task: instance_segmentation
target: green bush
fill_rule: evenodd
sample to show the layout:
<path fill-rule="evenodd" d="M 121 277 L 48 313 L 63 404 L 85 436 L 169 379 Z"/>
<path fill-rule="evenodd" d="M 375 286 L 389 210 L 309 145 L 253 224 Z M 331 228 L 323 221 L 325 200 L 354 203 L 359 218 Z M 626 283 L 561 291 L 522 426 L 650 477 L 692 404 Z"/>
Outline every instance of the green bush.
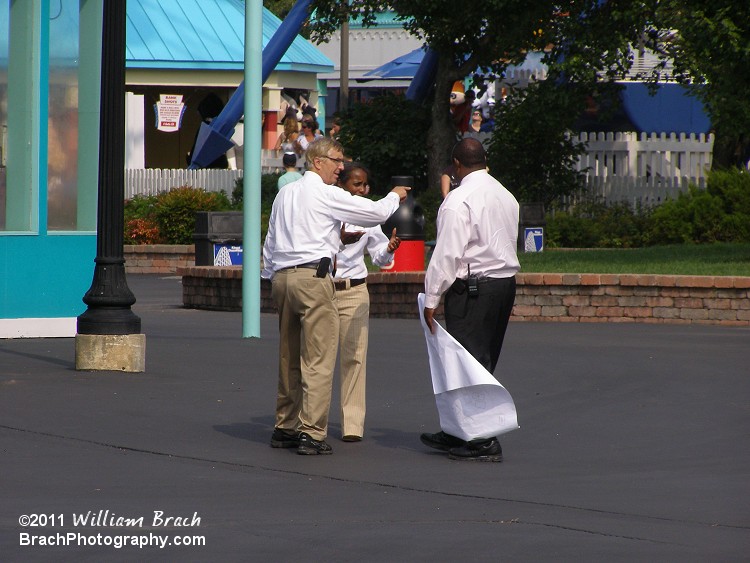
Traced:
<path fill-rule="evenodd" d="M 633 248 L 653 245 L 750 241 L 750 174 L 739 169 L 712 171 L 708 177 L 706 190 L 691 186 L 688 191 L 654 208 L 632 208 L 624 203 L 612 205 L 588 202 L 580 204 L 567 211 L 558 211 L 548 216 L 547 226 L 545 230 L 546 246 L 553 247 L 586 248 L 612 247 Z"/>
<path fill-rule="evenodd" d="M 691 186 L 688 192 L 682 193 L 675 199 L 666 202 L 654 210 L 652 218 L 652 239 L 658 244 L 680 243 L 742 242 L 750 240 L 750 173 L 737 169 L 711 171 L 708 177 L 706 190 L 702 190 Z"/>
<path fill-rule="evenodd" d="M 339 139 L 344 147 L 347 156 L 366 165 L 371 173 L 370 183 L 373 194 L 384 195 L 391 189 L 390 182 L 392 176 L 411 175 L 415 180 L 415 192 L 422 192 L 427 183 L 427 165 L 426 140 L 431 121 L 428 109 L 424 106 L 407 99 L 402 95 L 384 94 L 365 103 L 356 103 L 341 115 L 342 123 Z"/>
<path fill-rule="evenodd" d="M 183 186 L 155 196 L 136 196 L 124 203 L 125 244 L 140 244 L 155 240 L 167 244 L 192 244 L 197 211 L 221 211 L 231 209 L 230 201 L 224 192 L 208 192 L 200 188 Z M 152 231 L 155 225 L 158 229 L 158 234 Z"/>
<path fill-rule="evenodd" d="M 278 191 L 277 185 L 279 174 L 270 173 L 261 175 L 261 207 L 270 211 L 273 201 Z M 235 187 L 232 193 L 232 204 L 238 210 L 242 210 L 244 199 L 244 178 L 238 178 L 235 182 Z"/>
<path fill-rule="evenodd" d="M 261 175 L 261 242 L 265 239 L 273 201 L 278 191 L 277 186 L 277 182 L 280 175 L 271 173 Z M 244 194 L 244 185 L 243 178 L 239 178 L 235 184 L 235 188 L 232 194 L 232 199 L 235 206 L 238 210 L 243 210 Z"/>
<path fill-rule="evenodd" d="M 648 245 L 650 241 L 650 232 L 648 226 L 651 211 L 641 208 L 633 209 L 626 203 L 607 205 L 603 203 L 588 202 L 578 205 L 568 212 L 559 211 L 548 216 L 545 232 L 545 244 L 550 247 L 585 248 L 630 248 Z"/>
<path fill-rule="evenodd" d="M 154 215 L 154 210 L 156 202 L 156 196 L 150 196 L 136 195 L 131 199 L 124 202 L 124 219 L 126 223 L 129 221 L 137 219 L 153 219 Z"/>
<path fill-rule="evenodd" d="M 221 211 L 231 209 L 231 203 L 224 192 L 207 192 L 201 189 L 184 186 L 157 196 L 155 208 L 155 218 L 162 236 L 167 244 L 192 244 L 197 211 Z"/>
<path fill-rule="evenodd" d="M 572 116 L 580 114 L 579 106 L 584 95 L 573 85 L 562 86 L 552 81 L 539 81 L 521 89 L 511 88 L 511 94 L 504 103 L 496 106 L 495 125 L 488 152 L 488 165 L 493 175 L 522 202 L 543 202 L 547 208 L 562 197 L 577 192 L 581 183 L 583 174 L 576 169 L 577 158 L 585 151 L 585 145 L 576 141 L 569 133 Z"/>
<path fill-rule="evenodd" d="M 442 197 L 438 190 L 425 190 L 416 196 L 416 200 L 418 204 L 422 209 L 425 220 L 424 231 L 425 241 L 432 241 L 436 239 L 436 220 L 439 207 L 442 202 Z"/>

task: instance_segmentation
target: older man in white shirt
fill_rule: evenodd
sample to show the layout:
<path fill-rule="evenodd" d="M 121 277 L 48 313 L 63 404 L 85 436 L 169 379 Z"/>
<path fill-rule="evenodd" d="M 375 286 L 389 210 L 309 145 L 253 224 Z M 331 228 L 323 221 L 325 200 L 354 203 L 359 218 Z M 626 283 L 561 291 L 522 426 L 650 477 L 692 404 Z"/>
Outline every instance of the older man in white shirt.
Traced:
<path fill-rule="evenodd" d="M 339 142 L 323 138 L 311 143 L 306 152 L 307 171 L 302 179 L 282 187 L 274 200 L 263 250 L 264 267 L 262 276 L 272 281 L 272 297 L 279 311 L 279 378 L 275 425 L 270 446 L 284 448 L 296 447 L 300 455 L 332 454 L 332 448 L 326 441 L 333 377 L 338 341 L 338 315 L 335 290 L 331 275 L 333 258 L 340 249 L 340 233 L 342 222 L 366 226 L 374 226 L 385 222 L 405 198 L 408 188 L 396 187 L 384 198 L 376 202 L 353 195 L 335 186 L 339 173 L 343 168 L 343 151 Z"/>
<path fill-rule="evenodd" d="M 519 204 L 511 193 L 487 172 L 485 150 L 480 142 L 472 138 L 465 138 L 454 147 L 452 158 L 460 185 L 448 194 L 438 211 L 436 244 L 425 277 L 424 319 L 431 332 L 435 332 L 433 324 L 434 313 L 443 294 L 446 330 L 492 374 L 496 368 L 515 297 L 515 274 L 521 268 L 516 253 L 519 217 Z M 502 461 L 502 450 L 496 437 L 490 436 L 466 442 L 442 431 L 434 434 L 421 434 L 423 444 L 449 453 L 452 459 L 467 460 Z"/>

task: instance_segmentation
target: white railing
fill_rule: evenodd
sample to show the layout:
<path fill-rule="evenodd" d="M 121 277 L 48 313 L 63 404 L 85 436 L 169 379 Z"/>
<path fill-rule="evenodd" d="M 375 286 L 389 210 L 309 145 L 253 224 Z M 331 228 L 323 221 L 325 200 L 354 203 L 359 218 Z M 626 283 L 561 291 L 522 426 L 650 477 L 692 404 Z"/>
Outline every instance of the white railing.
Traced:
<path fill-rule="evenodd" d="M 126 169 L 125 174 L 125 199 L 129 199 L 136 195 L 153 195 L 186 185 L 197 188 L 201 188 L 211 192 L 225 191 L 230 196 L 235 186 L 235 181 L 243 175 L 243 170 L 207 169 L 198 169 L 194 170 L 182 169 Z"/>
<path fill-rule="evenodd" d="M 581 133 L 576 139 L 587 144 L 587 150 L 579 159 L 577 170 L 584 172 L 586 196 L 603 200 L 609 203 L 626 201 L 634 205 L 639 203 L 653 205 L 675 197 L 691 184 L 705 188 L 707 172 L 711 169 L 714 135 L 675 134 L 599 133 Z"/>
<path fill-rule="evenodd" d="M 705 188 L 707 172 L 711 166 L 714 135 L 694 135 L 618 133 L 580 133 L 576 139 L 587 144 L 587 150 L 581 157 L 577 166 L 584 174 L 585 192 L 565 201 L 569 204 L 582 197 L 591 197 L 611 203 L 625 201 L 633 205 L 640 204 L 654 205 L 675 197 L 690 184 Z M 128 169 L 125 176 L 125 198 L 132 198 L 135 194 L 152 195 L 185 185 L 202 188 L 208 191 L 223 191 L 230 195 L 237 179 L 242 177 L 242 170 Z M 282 152 L 263 149 L 261 157 L 262 173 L 283 172 Z M 298 168 L 303 171 L 304 163 L 299 158 Z M 479 137 L 484 141 L 487 134 Z"/>
<path fill-rule="evenodd" d="M 212 192 L 225 191 L 229 196 L 234 189 L 236 180 L 243 177 L 243 169 L 198 169 L 194 170 L 182 169 L 125 169 L 125 199 L 129 199 L 136 195 L 153 195 L 186 185 Z M 284 154 L 280 151 L 263 149 L 261 159 L 261 173 L 283 173 L 284 169 L 282 158 Z M 304 171 L 304 159 L 299 157 L 297 166 L 300 171 Z"/>

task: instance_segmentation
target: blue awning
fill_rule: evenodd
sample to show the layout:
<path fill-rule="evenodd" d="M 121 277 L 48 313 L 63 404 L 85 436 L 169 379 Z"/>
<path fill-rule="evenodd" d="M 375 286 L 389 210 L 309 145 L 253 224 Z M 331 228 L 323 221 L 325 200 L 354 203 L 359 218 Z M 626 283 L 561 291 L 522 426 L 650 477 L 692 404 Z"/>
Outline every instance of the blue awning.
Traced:
<path fill-rule="evenodd" d="M 425 47 L 421 47 L 406 54 L 396 58 L 362 75 L 361 81 L 376 79 L 413 79 L 425 55 Z M 547 67 L 541 61 L 544 53 L 538 52 L 529 52 L 522 64 L 507 66 L 506 73 L 509 77 L 514 77 L 520 73 L 527 71 L 542 78 L 546 73 Z"/>
<path fill-rule="evenodd" d="M 363 78 L 372 79 L 412 79 L 415 75 L 424 57 L 425 51 L 423 46 L 408 53 L 390 61 L 368 72 L 363 74 Z"/>
<path fill-rule="evenodd" d="M 625 88 L 622 93 L 623 108 L 631 121 L 639 132 L 654 133 L 707 133 L 711 127 L 710 120 L 701 101 L 691 94 L 688 89 L 678 84 L 660 84 L 654 96 L 649 95 L 647 85 L 639 82 L 624 83 Z"/>

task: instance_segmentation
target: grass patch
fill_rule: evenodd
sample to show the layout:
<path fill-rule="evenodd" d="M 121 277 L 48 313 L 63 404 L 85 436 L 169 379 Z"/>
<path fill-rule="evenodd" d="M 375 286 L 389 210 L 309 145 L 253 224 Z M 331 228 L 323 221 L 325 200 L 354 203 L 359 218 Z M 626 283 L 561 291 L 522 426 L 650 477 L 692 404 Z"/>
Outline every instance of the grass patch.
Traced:
<path fill-rule="evenodd" d="M 568 250 L 554 249 L 546 249 L 541 253 L 519 253 L 522 273 L 597 273 L 630 274 L 696 275 L 731 276 L 750 276 L 750 243 L 715 243 L 717 244 L 656 246 L 632 249 L 572 249 Z"/>

